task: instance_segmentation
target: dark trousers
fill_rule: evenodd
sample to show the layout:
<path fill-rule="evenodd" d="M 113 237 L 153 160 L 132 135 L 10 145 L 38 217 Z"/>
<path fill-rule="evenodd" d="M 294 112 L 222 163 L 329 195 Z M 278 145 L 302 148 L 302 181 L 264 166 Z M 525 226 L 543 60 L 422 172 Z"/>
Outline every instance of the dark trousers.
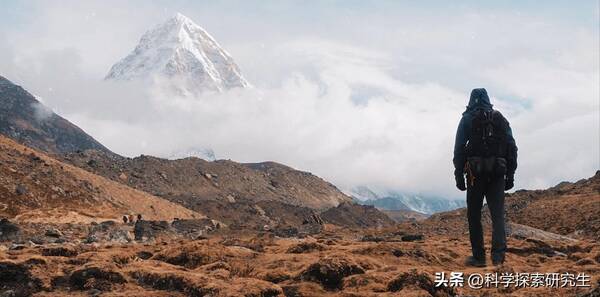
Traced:
<path fill-rule="evenodd" d="M 475 179 L 474 185 L 468 185 L 467 194 L 467 211 L 469 227 L 469 233 L 473 256 L 478 259 L 485 260 L 485 254 L 482 223 L 481 222 L 481 212 L 484 196 L 485 198 L 491 215 L 492 225 L 492 259 L 503 260 L 506 249 L 506 238 L 504 208 L 504 190 L 505 182 L 503 177 L 488 178 L 482 177 Z"/>

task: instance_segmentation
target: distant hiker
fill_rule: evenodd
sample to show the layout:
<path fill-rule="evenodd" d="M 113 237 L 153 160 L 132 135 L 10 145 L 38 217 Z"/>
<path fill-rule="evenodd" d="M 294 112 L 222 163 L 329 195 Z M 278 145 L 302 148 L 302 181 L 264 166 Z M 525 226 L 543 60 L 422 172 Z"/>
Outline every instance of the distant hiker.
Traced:
<path fill-rule="evenodd" d="M 137 215 L 137 220 L 140 221 L 142 220 L 142 215 L 140 214 Z"/>
<path fill-rule="evenodd" d="M 133 215 L 129 215 L 128 217 L 129 219 L 129 223 L 130 225 L 134 223 L 134 216 Z"/>
<path fill-rule="evenodd" d="M 124 215 L 122 219 L 125 225 L 126 224 L 128 223 L 128 219 L 127 215 Z"/>
<path fill-rule="evenodd" d="M 486 265 L 481 214 L 484 195 L 491 215 L 493 232 L 491 256 L 494 265 L 501 265 L 505 260 L 506 242 L 504 208 L 504 191 L 514 187 L 514 174 L 517 167 L 517 147 L 509 123 L 500 112 L 493 109 L 486 90 L 478 87 L 471 92 L 470 101 L 460 121 L 456 135 L 453 160 L 455 172 L 456 187 L 462 191 L 467 190 L 467 211 L 469 226 L 469 233 L 472 250 L 472 255 L 467 260 L 467 265 L 471 266 L 482 267 Z M 465 173 L 468 180 L 465 186 Z"/>

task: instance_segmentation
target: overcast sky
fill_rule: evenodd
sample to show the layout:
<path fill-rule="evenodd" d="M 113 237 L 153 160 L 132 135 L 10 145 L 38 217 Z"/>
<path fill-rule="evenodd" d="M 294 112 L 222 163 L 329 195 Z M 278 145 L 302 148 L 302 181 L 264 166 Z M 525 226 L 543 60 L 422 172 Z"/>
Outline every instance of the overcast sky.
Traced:
<path fill-rule="evenodd" d="M 74 122 L 115 152 L 130 156 L 149 154 L 163 156 L 192 148 L 213 148 L 218 158 L 247 162 L 272 160 L 315 173 L 346 190 L 361 184 L 381 189 L 459 197 L 463 194 L 454 189 L 451 159 L 455 130 L 472 88 L 486 87 L 494 105 L 510 120 L 519 148 L 519 166 L 516 177 L 516 188 L 545 188 L 564 180 L 573 181 L 592 176 L 600 167 L 599 1 L 520 1 L 489 2 L 479 1 L 422 1 L 419 5 L 413 1 L 223 1 L 77 1 L 2 1 L 0 12 L 0 74 L 25 87 L 56 112 Z M 231 54 L 255 89 L 201 98 L 170 98 L 138 85 L 123 87 L 101 81 L 113 64 L 133 50 L 143 32 L 173 16 L 178 11 L 206 29 Z"/>

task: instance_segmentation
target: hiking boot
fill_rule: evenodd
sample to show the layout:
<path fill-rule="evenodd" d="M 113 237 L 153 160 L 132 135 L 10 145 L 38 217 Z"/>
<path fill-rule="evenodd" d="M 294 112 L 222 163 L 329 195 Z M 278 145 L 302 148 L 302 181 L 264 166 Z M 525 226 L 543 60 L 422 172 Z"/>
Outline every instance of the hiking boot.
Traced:
<path fill-rule="evenodd" d="M 494 266 L 498 266 L 503 265 L 503 264 L 505 260 L 504 256 L 500 256 L 502 257 L 492 257 L 492 263 Z"/>
<path fill-rule="evenodd" d="M 466 259 L 465 264 L 466 266 L 477 267 L 486 267 L 486 263 L 485 259 L 479 259 L 472 256 L 470 256 Z"/>

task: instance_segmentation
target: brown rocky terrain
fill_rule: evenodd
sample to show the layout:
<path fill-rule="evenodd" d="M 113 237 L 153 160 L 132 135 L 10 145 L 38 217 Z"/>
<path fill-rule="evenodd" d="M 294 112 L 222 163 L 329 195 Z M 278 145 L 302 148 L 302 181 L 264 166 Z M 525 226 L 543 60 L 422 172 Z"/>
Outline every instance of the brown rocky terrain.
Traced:
<path fill-rule="evenodd" d="M 333 185 L 309 173 L 296 170 L 286 166 L 272 162 L 245 164 L 224 160 L 210 162 L 194 157 L 177 160 L 169 160 L 147 156 L 132 158 L 126 158 L 98 151 L 89 150 L 64 155 L 62 159 L 74 165 L 139 190 L 150 193 L 207 215 L 236 229 L 245 229 L 262 230 L 266 228 L 292 229 L 301 226 L 312 229 L 321 227 L 313 225 L 325 222 L 332 222 L 349 227 L 365 227 L 390 226 L 394 222 L 376 208 L 349 203 L 352 199 L 342 193 Z M 344 208 L 334 208 L 343 203 Z"/>
<path fill-rule="evenodd" d="M 378 228 L 387 227 L 395 225 L 395 222 L 382 212 L 377 209 L 373 206 L 359 205 L 352 203 L 343 203 L 335 207 L 329 209 L 320 214 L 325 221 L 330 223 L 353 228 L 365 228 L 374 227 Z"/>
<path fill-rule="evenodd" d="M 547 231 L 579 239 L 600 240 L 600 170 L 593 177 L 573 183 L 564 182 L 547 190 L 536 190 L 532 191 L 521 190 L 506 196 L 506 214 L 509 221 Z M 432 231 L 449 232 L 453 230 L 467 230 L 466 209 L 452 211 L 433 215 L 423 222 L 423 226 L 429 227 Z M 484 217 L 489 223 L 489 213 L 484 205 Z"/>
<path fill-rule="evenodd" d="M 190 200 L 191 204 L 197 201 L 248 201 L 253 202 L 269 200 L 316 209 L 326 209 L 352 199 L 342 193 L 333 185 L 310 173 L 295 170 L 287 166 L 272 162 L 244 164 L 227 160 L 207 161 L 193 157 L 176 160 L 170 160 L 147 156 L 132 158 L 121 157 L 99 151 L 89 151 L 66 154 L 64 160 L 89 171 L 155 195 L 178 201 Z"/>
<path fill-rule="evenodd" d="M 170 220 L 175 217 L 186 218 L 202 218 L 204 215 L 168 201 L 122 185 L 73 166 L 59 162 L 44 154 L 21 145 L 5 137 L 0 136 L 0 216 L 18 221 L 37 222 L 70 222 L 74 223 L 107 220 L 120 220 L 124 214 L 140 214 L 149 219 Z"/>
<path fill-rule="evenodd" d="M 378 230 L 358 229 L 343 229 L 328 225 L 322 233 L 302 238 L 281 238 L 270 232 L 250 233 L 214 233 L 194 240 L 177 237 L 160 237 L 150 240 L 123 242 L 108 241 L 95 243 L 72 241 L 60 244 L 0 245 L 0 293 L 4 296 L 264 296 L 597 296 L 600 273 L 600 245 L 596 242 L 584 240 L 568 244 L 543 244 L 536 240 L 511 237 L 506 264 L 498 267 L 468 268 L 463 265 L 463 259 L 470 249 L 466 235 L 415 235 L 409 225 Z M 467 286 L 452 288 L 434 286 L 435 272 L 461 271 L 468 275 L 475 273 L 537 272 L 542 273 L 585 273 L 591 277 L 587 287 L 545 288 L 525 288 L 507 287 L 472 289 Z M 65 238 L 78 232 L 63 231 Z M 134 228 L 123 224 L 120 228 Z"/>
<path fill-rule="evenodd" d="M 38 101 L 35 97 L 20 86 L 14 84 L 0 75 L 0 134 L 4 135 L 30 147 L 52 154 L 60 154 L 79 150 L 92 149 L 98 150 L 110 153 L 108 149 L 91 137 L 78 127 L 53 112 Z"/>

